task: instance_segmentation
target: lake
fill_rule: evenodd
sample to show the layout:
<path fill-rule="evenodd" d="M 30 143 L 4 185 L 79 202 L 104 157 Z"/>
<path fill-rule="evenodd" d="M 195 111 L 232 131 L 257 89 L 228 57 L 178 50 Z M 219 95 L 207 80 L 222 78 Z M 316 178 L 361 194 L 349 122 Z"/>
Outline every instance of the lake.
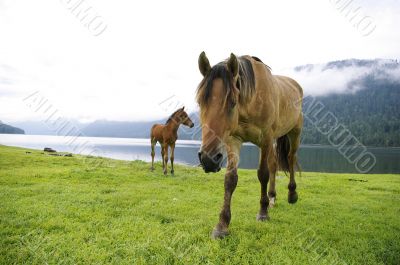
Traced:
<path fill-rule="evenodd" d="M 5 145 L 23 147 L 41 150 L 45 147 L 50 147 L 58 151 L 92 155 L 124 160 L 138 160 L 151 161 L 149 139 L 115 138 L 89 137 L 73 137 L 38 135 L 26 135 L 0 134 L 0 144 Z M 400 148 L 386 148 L 370 147 L 366 150 L 370 155 L 355 162 L 355 157 L 358 149 L 354 149 L 355 154 L 348 156 L 348 159 L 339 152 L 343 150 L 331 146 L 311 145 L 302 145 L 299 151 L 299 162 L 303 171 L 326 172 L 351 173 L 363 172 L 368 170 L 368 173 L 400 173 Z M 200 145 L 200 141 L 178 140 L 176 145 L 175 156 L 176 163 L 191 165 L 196 166 L 199 164 L 197 155 Z M 244 168 L 255 169 L 258 165 L 258 147 L 251 144 L 246 144 L 242 147 L 239 167 Z M 160 146 L 156 147 L 156 160 L 160 161 Z M 368 158 L 375 159 L 371 162 Z M 362 171 L 357 171 L 358 167 Z"/>

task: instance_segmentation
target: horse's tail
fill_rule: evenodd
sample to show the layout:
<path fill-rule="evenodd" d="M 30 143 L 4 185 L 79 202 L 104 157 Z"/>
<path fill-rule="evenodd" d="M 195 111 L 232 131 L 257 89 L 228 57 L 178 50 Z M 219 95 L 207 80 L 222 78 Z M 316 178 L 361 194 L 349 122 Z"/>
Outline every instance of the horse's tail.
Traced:
<path fill-rule="evenodd" d="M 279 168 L 285 172 L 286 174 L 289 170 L 289 161 L 288 157 L 290 149 L 290 144 L 289 139 L 287 135 L 286 135 L 279 137 L 277 140 L 276 149 L 277 157 Z M 293 165 L 294 169 L 298 171 L 301 177 L 301 169 L 300 165 L 296 159 L 295 163 L 297 164 Z"/>
<path fill-rule="evenodd" d="M 279 168 L 285 172 L 285 173 L 289 171 L 289 162 L 288 157 L 290 149 L 290 144 L 289 139 L 287 135 L 286 135 L 279 137 L 277 140 L 276 147 L 276 151 Z"/>

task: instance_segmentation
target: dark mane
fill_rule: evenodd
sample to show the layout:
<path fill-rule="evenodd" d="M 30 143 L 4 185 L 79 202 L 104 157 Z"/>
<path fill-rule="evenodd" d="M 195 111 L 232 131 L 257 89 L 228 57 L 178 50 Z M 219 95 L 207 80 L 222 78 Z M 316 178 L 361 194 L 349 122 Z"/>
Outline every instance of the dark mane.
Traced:
<path fill-rule="evenodd" d="M 258 57 L 252 56 L 252 58 L 258 62 L 263 63 L 271 72 L 271 68 L 267 65 L 259 58 Z"/>
<path fill-rule="evenodd" d="M 204 78 L 199 85 L 197 92 L 197 99 L 198 103 L 207 103 L 211 95 L 212 86 L 215 79 L 221 78 L 223 82 L 227 99 L 231 96 L 235 85 L 239 89 L 240 93 L 240 103 L 247 102 L 253 94 L 255 90 L 255 77 L 253 68 L 250 60 L 247 56 L 238 57 L 239 67 L 239 77 L 236 84 L 234 84 L 233 77 L 231 73 L 227 67 L 227 61 L 221 62 L 212 67 L 208 74 Z"/>
<path fill-rule="evenodd" d="M 263 63 L 261 59 L 255 56 L 252 56 L 253 59 L 259 62 Z"/>
<path fill-rule="evenodd" d="M 179 109 L 177 110 L 173 113 L 171 115 L 165 123 L 166 124 L 172 120 L 173 120 L 174 116 L 182 109 Z"/>

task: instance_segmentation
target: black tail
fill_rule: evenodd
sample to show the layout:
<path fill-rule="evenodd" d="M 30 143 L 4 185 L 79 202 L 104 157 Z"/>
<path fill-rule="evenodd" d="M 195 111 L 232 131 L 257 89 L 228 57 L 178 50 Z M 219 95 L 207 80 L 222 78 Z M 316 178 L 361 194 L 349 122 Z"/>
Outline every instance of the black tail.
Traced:
<path fill-rule="evenodd" d="M 276 150 L 278 163 L 280 170 L 284 170 L 282 171 L 287 172 L 289 171 L 289 165 L 288 156 L 290 149 L 290 144 L 289 139 L 287 135 L 285 135 L 283 136 L 278 138 L 277 141 Z"/>

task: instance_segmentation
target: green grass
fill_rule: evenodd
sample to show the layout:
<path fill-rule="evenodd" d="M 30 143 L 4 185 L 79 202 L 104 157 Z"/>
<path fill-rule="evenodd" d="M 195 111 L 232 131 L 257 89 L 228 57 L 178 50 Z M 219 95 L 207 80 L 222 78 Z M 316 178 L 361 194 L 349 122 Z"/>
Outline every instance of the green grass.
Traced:
<path fill-rule="evenodd" d="M 27 149 L 0 146 L 0 264 L 7 264 L 239 264 L 333 264 L 400 264 L 400 175 L 368 175 L 313 173 L 304 172 L 297 180 L 299 200 L 294 206 L 286 202 L 288 178 L 282 177 L 277 179 L 278 202 L 275 208 L 270 211 L 271 220 L 265 223 L 257 222 L 255 217 L 259 206 L 259 185 L 255 170 L 239 170 L 239 183 L 232 200 L 232 220 L 230 228 L 231 235 L 223 240 L 210 240 L 210 232 L 217 222 L 223 196 L 223 172 L 215 174 L 204 174 L 200 168 L 176 166 L 175 176 L 163 176 L 160 163 L 154 172 L 150 172 L 148 163 L 137 161 L 129 162 L 101 159 L 101 165 L 95 168 L 90 166 L 97 158 L 67 157 L 54 157 L 32 150 L 27 154 Z M 348 181 L 349 177 L 368 181 L 362 182 Z"/>

